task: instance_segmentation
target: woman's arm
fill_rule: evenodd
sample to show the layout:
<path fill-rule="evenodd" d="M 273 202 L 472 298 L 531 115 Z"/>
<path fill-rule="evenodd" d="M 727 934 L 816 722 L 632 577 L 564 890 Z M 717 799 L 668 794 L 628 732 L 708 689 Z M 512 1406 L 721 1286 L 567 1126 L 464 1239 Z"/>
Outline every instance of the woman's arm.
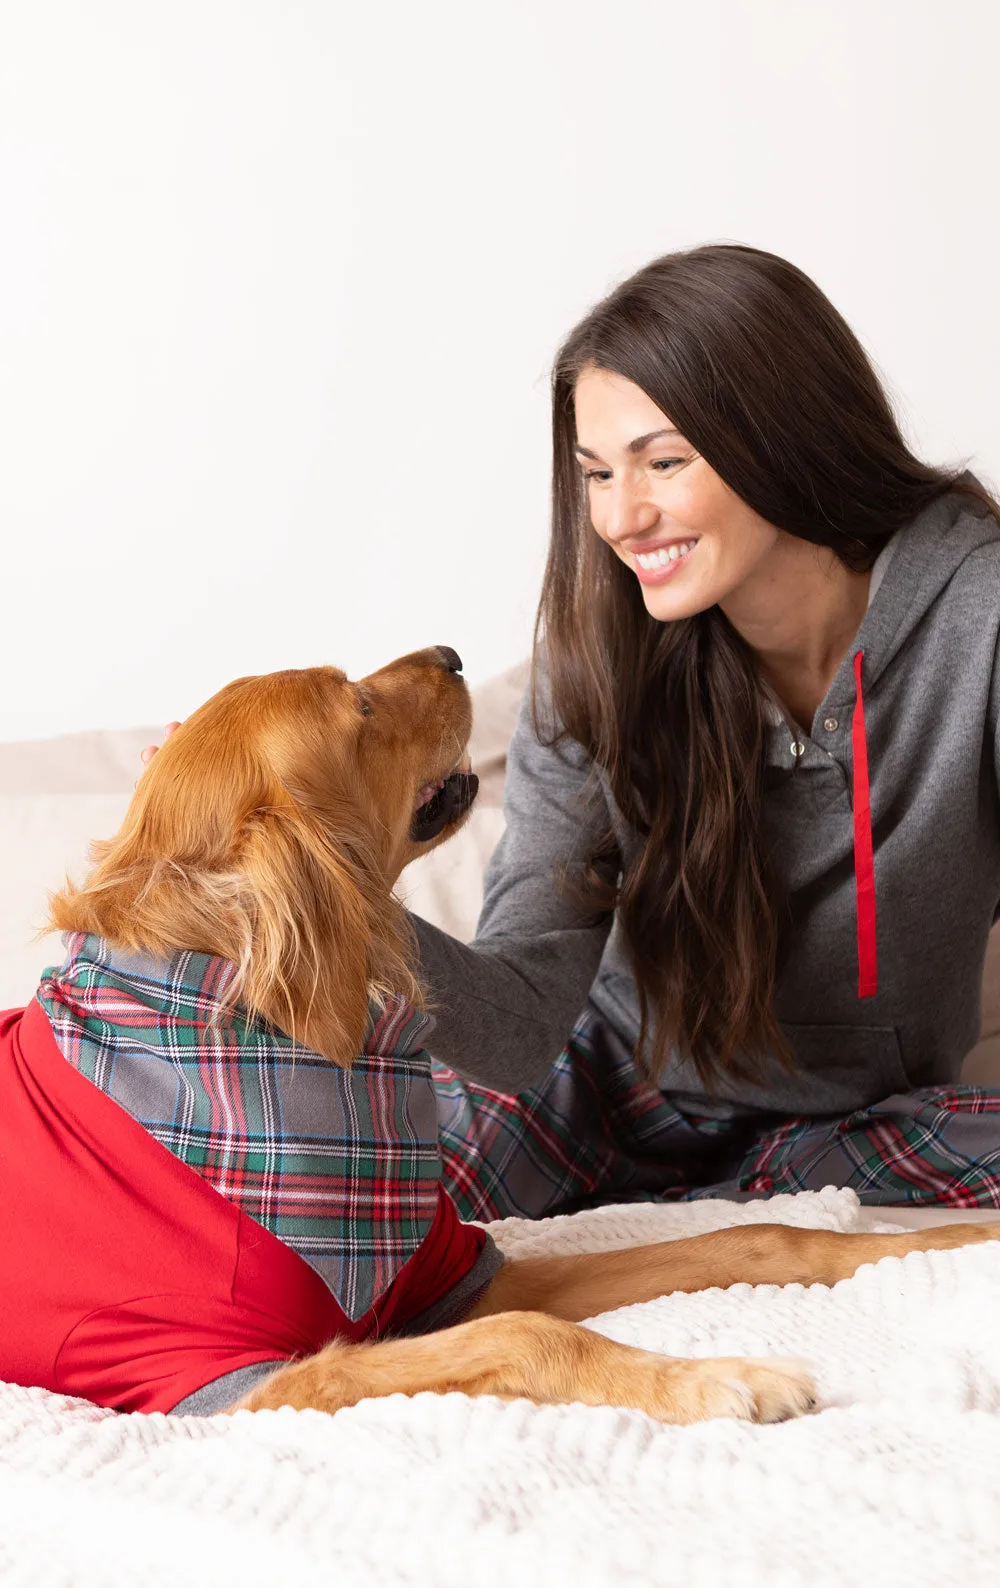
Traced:
<path fill-rule="evenodd" d="M 525 695 L 509 751 L 504 797 L 506 829 L 486 870 L 483 905 L 472 944 L 464 944 L 415 915 L 422 976 L 436 1024 L 427 1042 L 435 1057 L 465 1077 L 498 1091 L 517 1092 L 538 1083 L 557 1057 L 585 1003 L 612 923 L 608 912 L 596 922 L 559 887 L 557 873 L 564 869 L 579 878 L 608 822 L 607 804 L 588 755 L 572 740 L 550 749 L 539 743 L 531 726 L 530 691 Z M 543 696 L 542 722 L 548 714 Z"/>

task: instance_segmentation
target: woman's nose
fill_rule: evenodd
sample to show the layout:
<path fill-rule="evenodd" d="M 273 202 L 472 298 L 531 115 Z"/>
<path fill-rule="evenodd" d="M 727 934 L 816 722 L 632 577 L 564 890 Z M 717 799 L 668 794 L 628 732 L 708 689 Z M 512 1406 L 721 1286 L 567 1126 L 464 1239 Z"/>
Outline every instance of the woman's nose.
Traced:
<path fill-rule="evenodd" d="M 607 510 L 601 528 L 606 539 L 613 543 L 649 531 L 657 523 L 658 509 L 643 493 L 623 484 L 612 490 L 607 500 Z"/>

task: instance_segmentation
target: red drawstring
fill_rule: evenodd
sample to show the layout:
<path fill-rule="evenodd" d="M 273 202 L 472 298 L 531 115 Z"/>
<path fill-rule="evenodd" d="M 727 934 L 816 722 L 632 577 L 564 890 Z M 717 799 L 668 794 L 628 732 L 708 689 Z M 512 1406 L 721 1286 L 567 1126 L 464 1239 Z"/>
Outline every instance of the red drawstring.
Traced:
<path fill-rule="evenodd" d="M 859 649 L 854 658 L 856 697 L 852 726 L 854 797 L 853 801 L 859 979 L 858 998 L 874 996 L 876 992 L 876 909 L 867 750 L 865 734 L 861 676 L 863 651 Z"/>

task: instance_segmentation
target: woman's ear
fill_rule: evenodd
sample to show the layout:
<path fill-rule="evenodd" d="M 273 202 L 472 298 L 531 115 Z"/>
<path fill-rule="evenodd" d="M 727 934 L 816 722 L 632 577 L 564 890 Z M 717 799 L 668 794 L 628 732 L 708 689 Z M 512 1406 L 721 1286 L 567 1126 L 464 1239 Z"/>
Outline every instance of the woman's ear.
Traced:
<path fill-rule="evenodd" d="M 248 829 L 240 865 L 240 902 L 247 915 L 247 942 L 239 998 L 246 1007 L 304 1045 L 339 1064 L 348 1065 L 361 1052 L 369 1021 L 369 1004 L 393 990 L 420 1002 L 419 990 L 410 969 L 403 910 L 391 897 L 369 837 L 350 811 L 339 820 L 292 802 L 254 812 Z"/>

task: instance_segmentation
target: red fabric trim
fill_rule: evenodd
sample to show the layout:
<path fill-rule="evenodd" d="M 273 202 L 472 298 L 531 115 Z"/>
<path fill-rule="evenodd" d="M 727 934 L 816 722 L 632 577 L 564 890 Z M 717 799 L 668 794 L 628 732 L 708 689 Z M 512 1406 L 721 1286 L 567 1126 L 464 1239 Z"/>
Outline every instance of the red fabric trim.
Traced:
<path fill-rule="evenodd" d="M 400 1329 L 442 1297 L 478 1261 L 486 1232 L 460 1222 L 452 1200 L 440 1189 L 438 1213 L 424 1242 L 367 1316 L 352 1324 L 317 1273 L 293 1250 L 207 1184 L 65 1060 L 39 1003 L 0 1016 L 0 1163 L 3 1167 L 4 1215 L 0 1223 L 0 1378 L 86 1398 L 123 1411 L 163 1411 L 223 1373 L 251 1363 L 312 1354 L 333 1338 L 358 1341 Z"/>
<path fill-rule="evenodd" d="M 857 911 L 857 940 L 859 973 L 858 998 L 875 996 L 877 985 L 876 908 L 867 749 L 865 733 L 862 687 L 862 665 L 863 651 L 859 649 L 854 658 L 856 698 L 852 724 L 854 845 Z"/>

